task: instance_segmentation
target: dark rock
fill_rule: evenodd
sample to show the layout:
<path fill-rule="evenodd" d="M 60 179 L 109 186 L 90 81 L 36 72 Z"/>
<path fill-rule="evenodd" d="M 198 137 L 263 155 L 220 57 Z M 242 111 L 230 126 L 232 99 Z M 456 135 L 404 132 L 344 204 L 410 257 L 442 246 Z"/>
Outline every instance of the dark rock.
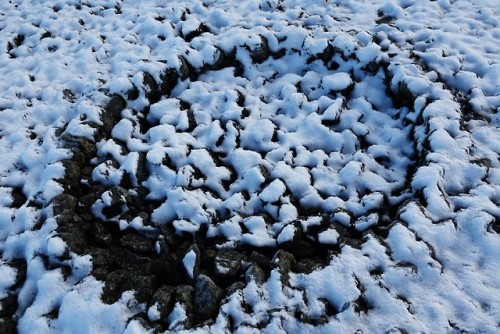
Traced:
<path fill-rule="evenodd" d="M 243 263 L 248 258 L 244 255 L 234 250 L 228 249 L 221 249 L 217 254 L 214 264 L 214 270 L 217 275 L 221 277 L 227 278 L 231 278 L 237 275 L 241 268 Z"/>
<path fill-rule="evenodd" d="M 101 297 L 102 301 L 108 304 L 112 304 L 119 300 L 123 292 L 130 289 L 129 281 L 128 283 L 129 272 L 125 270 L 116 270 L 107 276 L 104 288 Z"/>
<path fill-rule="evenodd" d="M 283 250 L 278 250 L 275 254 L 271 261 L 271 269 L 276 269 L 280 272 L 281 276 L 282 283 L 287 286 L 289 276 L 296 263 L 295 257 L 290 253 Z"/>
<path fill-rule="evenodd" d="M 65 210 L 56 217 L 58 225 L 58 230 L 57 228 L 58 236 L 60 237 L 65 241 L 70 250 L 78 254 L 84 253 L 86 249 L 86 240 L 83 229 L 85 225 L 81 219 L 75 213 L 68 210 Z"/>
<path fill-rule="evenodd" d="M 65 174 L 64 178 L 59 180 L 61 183 L 71 185 L 76 185 L 80 182 L 81 172 L 80 167 L 77 162 L 76 162 L 72 160 L 64 160 L 62 163 L 65 170 Z"/>
<path fill-rule="evenodd" d="M 267 39 L 265 37 L 261 36 L 260 35 L 261 41 L 255 48 L 250 50 L 250 56 L 252 59 L 254 63 L 261 63 L 266 60 L 270 56 L 270 52 Z"/>
<path fill-rule="evenodd" d="M 265 271 L 258 265 L 258 264 L 254 263 L 250 265 L 246 271 L 245 275 L 245 279 L 247 283 L 247 285 L 250 281 L 254 280 L 257 284 L 262 285 L 266 280 L 267 279 Z"/>
<path fill-rule="evenodd" d="M 17 289 L 21 287 L 24 283 L 26 279 L 27 271 L 27 265 L 26 260 L 22 259 L 14 259 L 8 263 L 10 266 L 15 268 L 16 272 L 16 276 L 15 283 L 12 289 Z"/>
<path fill-rule="evenodd" d="M 135 100 L 139 97 L 140 93 L 138 89 L 134 84 L 131 89 L 128 90 L 125 94 L 127 98 L 127 100 L 131 101 Z"/>
<path fill-rule="evenodd" d="M 128 233 L 130 234 L 123 235 L 120 239 L 120 243 L 126 248 L 135 253 L 142 254 L 148 254 L 154 252 L 154 241 L 136 234 L 134 233 Z"/>
<path fill-rule="evenodd" d="M 188 285 L 177 285 L 175 294 L 176 298 L 176 301 L 184 306 L 188 318 L 184 321 L 184 327 L 187 329 L 192 328 L 194 324 L 194 306 L 193 302 L 194 288 Z"/>
<path fill-rule="evenodd" d="M 109 227 L 108 223 L 100 222 L 95 222 L 92 226 L 90 233 L 90 240 L 100 247 L 107 248 L 111 247 L 113 244 L 113 237 Z"/>
<path fill-rule="evenodd" d="M 195 315 L 196 323 L 201 323 L 216 316 L 218 311 L 220 302 L 224 295 L 224 291 L 213 282 L 208 276 L 204 275 L 199 275 L 196 280 L 195 287 L 195 295 L 194 299 L 195 309 Z"/>
<path fill-rule="evenodd" d="M 54 197 L 49 203 L 49 205 L 52 205 L 52 212 L 54 216 L 56 216 L 64 211 L 64 210 L 75 211 L 76 203 L 77 205 L 77 200 L 74 196 L 66 194 L 63 193 Z"/>
<path fill-rule="evenodd" d="M 7 334 L 16 334 L 17 332 L 17 325 L 15 321 L 10 317 L 0 317 L 0 333 Z"/>
<path fill-rule="evenodd" d="M 75 161 L 78 165 L 83 167 L 84 166 L 86 161 L 86 157 L 84 153 L 78 148 L 76 147 L 70 148 L 70 150 L 72 155 L 71 160 Z"/>
<path fill-rule="evenodd" d="M 183 276 L 183 269 L 180 261 L 175 258 L 170 254 L 164 258 L 159 260 L 151 260 L 146 268 L 146 272 L 153 274 L 157 277 L 160 284 L 171 285 L 176 285 L 181 283 Z"/>
<path fill-rule="evenodd" d="M 113 94 L 110 99 L 108 103 L 104 109 L 101 115 L 101 120 L 103 124 L 102 129 L 105 133 L 109 133 L 121 117 L 121 112 L 126 108 L 127 102 L 121 96 L 117 94 Z"/>
<path fill-rule="evenodd" d="M 17 299 L 17 295 L 13 293 L 9 293 L 5 298 L 0 300 L 0 306 L 1 304 L 0 313 L 0 318 L 2 317 L 13 316 L 16 311 L 18 306 Z"/>
<path fill-rule="evenodd" d="M 191 66 L 184 57 L 179 57 L 179 59 L 181 63 L 179 70 L 180 77 L 183 81 L 184 80 L 190 77 L 192 71 Z"/>
<path fill-rule="evenodd" d="M 307 238 L 303 238 L 298 241 L 290 251 L 297 257 L 300 258 L 308 258 L 313 257 L 317 250 L 315 245 L 313 241 Z"/>
<path fill-rule="evenodd" d="M 211 277 L 214 273 L 214 271 L 215 265 L 214 267 L 215 259 L 216 257 L 218 252 L 215 250 L 211 249 L 207 249 L 203 251 L 203 255 L 201 258 L 201 262 L 200 264 L 202 268 L 206 269 L 207 272 L 203 272 Z"/>
<path fill-rule="evenodd" d="M 209 32 L 209 30 L 207 26 L 203 23 L 200 23 L 198 27 L 190 32 L 184 36 L 185 41 L 188 42 L 189 42 L 196 37 L 200 36 L 201 34 L 205 32 Z"/>
<path fill-rule="evenodd" d="M 177 72 L 173 69 L 167 69 L 161 74 L 160 75 L 160 83 L 158 93 L 163 96 L 170 94 L 170 93 L 177 83 L 179 76 Z"/>
<path fill-rule="evenodd" d="M 303 231 L 302 224 L 298 221 L 296 221 L 291 224 L 285 225 L 282 229 L 278 235 L 277 240 L 278 244 L 284 249 L 288 251 L 294 250 L 296 245 L 302 237 Z"/>
<path fill-rule="evenodd" d="M 271 266 L 271 259 L 265 255 L 261 253 L 256 251 L 252 251 L 248 257 L 248 261 L 252 263 L 255 263 L 265 271 L 269 271 Z"/>
<path fill-rule="evenodd" d="M 135 292 L 135 298 L 141 303 L 149 301 L 155 292 L 157 287 L 156 278 L 153 276 L 145 276 L 140 274 L 130 273 L 129 276 L 129 282 L 130 286 Z"/>
<path fill-rule="evenodd" d="M 361 239 L 346 237 L 340 237 L 339 240 L 339 245 L 341 248 L 345 246 L 349 246 L 356 249 L 361 249 L 363 242 Z"/>
<path fill-rule="evenodd" d="M 107 191 L 110 197 L 111 201 L 111 205 L 104 207 L 102 211 L 105 216 L 109 218 L 115 217 L 123 212 L 122 206 L 126 204 L 128 200 L 129 196 L 128 195 L 128 191 L 120 186 L 115 186 Z"/>
<path fill-rule="evenodd" d="M 175 288 L 171 286 L 162 286 L 155 292 L 150 301 L 149 307 L 156 305 L 156 309 L 159 313 L 159 317 L 161 320 L 165 320 L 172 310 L 175 300 Z"/>
<path fill-rule="evenodd" d="M 244 289 L 246 285 L 242 282 L 241 281 L 237 281 L 232 284 L 226 289 L 226 295 L 229 296 L 238 291 L 240 291 Z"/>
<path fill-rule="evenodd" d="M 149 99 L 153 97 L 158 94 L 158 85 L 156 81 L 154 79 L 150 73 L 144 72 L 143 75 L 143 84 L 145 92 L 146 97 Z"/>
<path fill-rule="evenodd" d="M 27 197 L 25 196 L 23 191 L 21 187 L 13 187 L 11 193 L 11 195 L 13 199 L 12 207 L 17 208 L 21 207 L 22 205 L 26 203 L 27 199 Z"/>
<path fill-rule="evenodd" d="M 68 134 L 64 134 L 61 138 L 65 143 L 68 147 L 75 147 L 79 149 L 85 156 L 86 160 L 90 160 L 92 158 L 96 155 L 96 149 L 95 144 L 86 138 L 82 137 L 76 137 Z"/>
<path fill-rule="evenodd" d="M 296 262 L 296 268 L 297 272 L 302 273 L 309 274 L 313 272 L 315 270 L 319 268 L 323 267 L 323 261 L 319 259 L 313 259 L 304 259 Z"/>
<path fill-rule="evenodd" d="M 136 175 L 138 183 L 140 184 L 148 178 L 149 174 L 149 172 L 147 166 L 146 155 L 144 152 L 140 152 L 138 158 Z"/>
<path fill-rule="evenodd" d="M 114 263 L 114 258 L 113 254 L 109 250 L 95 247 L 97 248 L 92 248 L 89 252 L 92 258 L 92 274 L 98 279 L 104 281 L 109 274 L 113 271 Z"/>
<path fill-rule="evenodd" d="M 121 116 L 121 112 L 126 108 L 127 103 L 121 96 L 117 94 L 113 94 L 105 108 L 106 113 L 114 120 L 118 120 Z"/>
<path fill-rule="evenodd" d="M 115 263 L 122 269 L 138 272 L 145 273 L 149 275 L 154 273 L 149 270 L 154 260 L 145 256 L 140 256 L 132 252 L 127 249 L 119 247 L 116 251 Z"/>

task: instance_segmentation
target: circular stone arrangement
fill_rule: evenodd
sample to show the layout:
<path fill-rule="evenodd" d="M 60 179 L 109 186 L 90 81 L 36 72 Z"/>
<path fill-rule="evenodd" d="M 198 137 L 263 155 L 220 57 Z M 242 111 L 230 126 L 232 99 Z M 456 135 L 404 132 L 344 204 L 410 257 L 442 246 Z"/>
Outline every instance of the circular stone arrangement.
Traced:
<path fill-rule="evenodd" d="M 487 202 L 481 216 L 467 213 L 469 196 L 485 196 L 472 192 L 490 178 L 495 161 L 480 158 L 468 131 L 486 116 L 475 111 L 460 92 L 452 89 L 412 53 L 402 49 L 382 30 L 373 35 L 365 31 L 330 31 L 319 24 L 295 25 L 292 19 L 268 25 L 215 29 L 187 11 L 178 11 L 175 25 L 161 15 L 140 22 L 148 27 L 141 37 L 156 59 L 139 59 L 133 71 L 121 71 L 96 92 L 85 93 L 64 89 L 61 98 L 75 106 L 76 116 L 57 129 L 55 136 L 69 155 L 61 164 L 64 173 L 55 178 L 63 190 L 49 201 L 50 193 L 27 199 L 20 186 L 11 188 L 12 208 L 35 207 L 43 213 L 31 216 L 34 230 L 48 231 L 33 262 L 41 268 L 60 271 L 64 280 L 79 284 L 90 274 L 105 284 L 99 297 L 106 304 L 128 303 L 129 321 L 156 332 L 185 330 L 256 331 L 285 331 L 285 323 L 296 332 L 306 332 L 314 328 L 378 311 L 383 319 L 385 303 L 417 332 L 418 303 L 412 304 L 410 292 L 396 282 L 424 281 L 423 285 L 444 284 L 438 279 L 445 269 L 444 254 L 437 254 L 432 245 L 441 232 L 458 231 L 463 221 L 482 220 L 488 232 L 499 233 L 498 220 Z M 14 332 L 17 318 L 29 308 L 31 289 L 21 287 L 31 271 L 17 253 L 9 264 L 18 271 L 7 297 L 2 300 L 0 329 Z M 53 319 L 72 313 L 58 302 L 49 303 L 42 318 Z M 23 50 L 24 37 L 20 34 L 6 50 L 13 57 Z M 119 6 L 90 11 L 94 16 L 121 15 L 123 10 Z M 263 2 L 260 9 L 281 11 L 279 2 Z M 394 18 L 380 11 L 380 27 L 389 24 Z M 464 174 L 455 176 L 449 166 L 460 163 Z M 113 53 L 103 47 L 95 57 L 113 57 Z M 148 36 L 156 24 L 161 26 L 162 34 Z M 421 226 L 439 226 L 435 236 Z M 41 39 L 53 39 L 50 32 Z M 109 35 L 100 36 L 103 45 Z M 48 51 L 58 52 L 56 44 Z"/>
<path fill-rule="evenodd" d="M 58 222 L 57 232 L 73 253 L 92 255 L 93 275 L 106 283 L 102 298 L 107 304 L 116 302 L 124 291 L 133 290 L 138 301 L 147 305 L 146 313 L 138 316 L 157 329 L 189 328 L 209 323 L 218 315 L 221 302 L 250 283 L 265 284 L 273 270 L 279 270 L 284 285 L 290 272 L 309 273 L 326 265 L 346 245 L 359 249 L 368 236 L 384 238 L 393 224 L 398 207 L 411 193 L 409 184 L 418 159 L 418 151 L 414 144 L 417 114 L 413 109 L 414 97 L 403 83 L 393 84 L 393 74 L 381 47 L 364 32 L 352 37 L 343 33 L 331 40 L 313 38 L 308 32 L 300 39 L 291 40 L 286 31 L 265 30 L 260 36 L 246 29 L 221 35 L 218 46 L 203 44 L 203 53 L 209 52 L 210 63 L 196 63 L 180 56 L 175 67 L 156 73 L 141 72 L 136 78 L 116 82 L 98 121 L 88 121 L 95 116 L 82 114 L 80 126 L 95 129 L 93 137 L 86 138 L 61 129 L 60 139 L 73 155 L 65 163 L 64 193 L 55 197 L 50 204 Z M 169 323 L 168 315 L 181 309 L 188 315 L 182 324 Z M 326 320 L 299 314 L 300 318 L 314 325 Z M 329 316 L 341 312 L 338 306 L 327 304 Z M 361 298 L 356 308 L 369 309 Z"/>

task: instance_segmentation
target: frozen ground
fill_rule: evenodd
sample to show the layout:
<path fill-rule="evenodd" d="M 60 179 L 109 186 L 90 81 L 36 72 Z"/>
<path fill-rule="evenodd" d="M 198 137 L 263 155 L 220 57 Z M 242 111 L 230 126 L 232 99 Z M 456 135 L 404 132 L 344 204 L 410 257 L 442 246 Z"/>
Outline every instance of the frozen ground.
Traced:
<path fill-rule="evenodd" d="M 494 333 L 500 331 L 500 271 L 500 17 L 497 0 L 379 1 L 178 1 L 168 6 L 162 1 L 2 1 L 0 11 L 0 332 L 30 333 L 141 333 L 145 332 L 254 333 Z"/>

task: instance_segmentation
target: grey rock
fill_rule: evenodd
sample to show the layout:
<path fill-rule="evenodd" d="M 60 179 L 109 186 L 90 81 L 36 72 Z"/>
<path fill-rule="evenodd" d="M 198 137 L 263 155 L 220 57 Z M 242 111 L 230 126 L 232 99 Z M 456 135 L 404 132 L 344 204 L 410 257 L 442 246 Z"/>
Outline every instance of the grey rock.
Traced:
<path fill-rule="evenodd" d="M 11 317 L 0 317 L 0 332 L 6 334 L 16 334 L 17 332 L 17 326 L 15 322 L 13 321 Z"/>
<path fill-rule="evenodd" d="M 244 255 L 234 250 L 228 249 L 221 249 L 217 254 L 214 263 L 214 270 L 216 274 L 222 277 L 230 278 L 237 275 L 243 263 L 248 258 Z"/>
<path fill-rule="evenodd" d="M 56 196 L 48 203 L 48 205 L 52 205 L 52 212 L 54 216 L 56 216 L 63 212 L 64 210 L 75 211 L 76 203 L 77 205 L 77 200 L 74 196 L 66 194 L 63 193 Z"/>
<path fill-rule="evenodd" d="M 64 178 L 59 180 L 61 183 L 71 185 L 76 185 L 80 182 L 81 172 L 80 167 L 77 162 L 76 162 L 72 160 L 64 160 L 62 163 L 65 170 L 65 174 Z"/>
<path fill-rule="evenodd" d="M 130 288 L 128 281 L 129 272 L 125 270 L 117 270 L 107 275 L 106 280 L 101 297 L 102 301 L 108 304 L 112 304 L 119 300 L 122 293 Z"/>
<path fill-rule="evenodd" d="M 150 98 L 157 94 L 158 90 L 158 85 L 156 81 L 154 79 L 150 73 L 144 72 L 143 75 L 143 83 L 145 94 L 147 98 Z"/>
<path fill-rule="evenodd" d="M 280 246 L 284 249 L 291 252 L 302 237 L 303 233 L 303 229 L 301 223 L 298 221 L 296 221 L 291 224 L 285 225 L 282 229 L 278 235 L 277 241 Z M 294 234 L 290 237 L 285 235 L 290 233 L 291 230 Z"/>
<path fill-rule="evenodd" d="M 96 148 L 94 143 L 88 139 L 83 137 L 71 136 L 73 135 L 68 134 L 64 134 L 61 138 L 65 143 L 67 147 L 74 147 L 79 149 L 85 156 L 87 160 L 88 160 L 95 156 L 96 154 Z"/>
<path fill-rule="evenodd" d="M 241 281 L 237 281 L 232 284 L 226 289 L 226 295 L 229 296 L 238 291 L 240 291 L 244 289 L 246 285 L 242 282 Z"/>
<path fill-rule="evenodd" d="M 195 317 L 197 324 L 205 321 L 216 316 L 219 308 L 220 301 L 223 299 L 224 291 L 213 282 L 208 276 L 204 275 L 199 275 L 196 280 L 195 287 L 195 296 L 194 300 L 195 304 Z"/>
<path fill-rule="evenodd" d="M 176 287 L 175 297 L 176 295 L 176 301 L 184 306 L 187 315 L 187 319 L 185 320 L 183 325 L 187 329 L 193 328 L 194 322 L 194 306 L 193 302 L 194 288 L 188 285 L 180 285 Z"/>
<path fill-rule="evenodd" d="M 123 235 L 120 239 L 121 244 L 126 248 L 135 253 L 142 254 L 146 254 L 154 252 L 154 241 L 134 233 L 128 233 L 130 234 Z"/>
<path fill-rule="evenodd" d="M 290 253 L 283 250 L 278 250 L 275 254 L 271 261 L 271 269 L 277 269 L 281 275 L 281 280 L 284 285 L 288 285 L 289 275 L 296 264 L 296 260 L 294 256 Z"/>
<path fill-rule="evenodd" d="M 144 275 L 133 273 L 129 273 L 128 281 L 130 285 L 131 289 L 135 291 L 135 298 L 141 303 L 149 301 L 155 292 L 157 287 L 156 278 L 151 275 Z"/>
<path fill-rule="evenodd" d="M 270 52 L 267 39 L 265 37 L 261 36 L 260 35 L 261 41 L 255 48 L 250 50 L 250 56 L 255 63 L 261 63 L 266 60 L 270 56 Z"/>
<path fill-rule="evenodd" d="M 118 215 L 124 212 L 122 206 L 130 200 L 127 190 L 120 186 L 115 186 L 108 190 L 107 192 L 111 198 L 111 205 L 103 208 L 102 212 L 106 217 L 110 218 Z"/>
<path fill-rule="evenodd" d="M 171 286 L 162 286 L 155 292 L 151 299 L 149 306 L 150 307 L 156 304 L 156 308 L 159 313 L 160 319 L 166 319 L 169 314 L 174 306 L 175 298 L 175 288 Z"/>
<path fill-rule="evenodd" d="M 177 72 L 173 69 L 166 69 L 160 76 L 159 94 L 164 96 L 170 94 L 170 93 L 177 83 L 179 76 Z"/>
<path fill-rule="evenodd" d="M 245 279 L 247 283 L 247 285 L 250 281 L 254 281 L 259 285 L 263 284 L 266 280 L 266 274 L 264 270 L 257 264 L 253 262 L 248 268 L 245 273 Z"/>

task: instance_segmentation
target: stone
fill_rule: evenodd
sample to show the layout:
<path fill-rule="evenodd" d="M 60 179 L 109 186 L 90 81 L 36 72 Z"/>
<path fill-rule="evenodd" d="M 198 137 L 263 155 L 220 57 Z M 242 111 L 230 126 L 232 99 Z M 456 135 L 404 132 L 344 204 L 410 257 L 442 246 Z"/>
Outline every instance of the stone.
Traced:
<path fill-rule="evenodd" d="M 80 167 L 77 162 L 76 162 L 72 160 L 64 160 L 62 163 L 65 170 L 65 174 L 64 178 L 59 180 L 61 183 L 69 185 L 76 185 L 80 182 L 81 172 Z"/>
<path fill-rule="evenodd" d="M 135 292 L 135 297 L 137 301 L 141 303 L 148 302 L 156 291 L 157 285 L 155 276 L 149 275 L 142 275 L 139 273 L 129 273 L 128 281 L 130 286 Z"/>
<path fill-rule="evenodd" d="M 94 247 L 89 252 L 92 258 L 92 273 L 97 279 L 101 280 L 105 280 L 107 276 L 111 273 L 113 269 L 114 259 L 113 253 L 108 251 L 110 250 Z"/>
<path fill-rule="evenodd" d="M 220 302 L 224 295 L 224 291 L 213 282 L 211 278 L 205 275 L 199 275 L 196 280 L 195 287 L 195 295 L 194 299 L 195 311 L 195 317 L 196 323 L 201 323 L 216 316 L 218 312 Z"/>
<path fill-rule="evenodd" d="M 113 94 L 110 98 L 108 103 L 101 114 L 101 120 L 103 124 L 102 126 L 102 130 L 104 133 L 109 135 L 110 132 L 116 123 L 117 123 L 121 116 L 121 112 L 126 108 L 127 104 L 124 98 L 117 94 Z"/>
<path fill-rule="evenodd" d="M 65 134 L 61 136 L 61 139 L 65 142 L 66 146 L 71 147 L 75 147 L 79 149 L 85 156 L 88 161 L 96 155 L 96 149 L 95 144 L 88 139 L 84 137 L 81 137 L 73 136 L 69 134 Z"/>
<path fill-rule="evenodd" d="M 248 261 L 252 263 L 255 263 L 264 270 L 269 272 L 271 264 L 271 259 L 265 255 L 261 253 L 256 251 L 252 251 L 248 257 Z"/>
<path fill-rule="evenodd" d="M 101 297 L 102 301 L 108 304 L 112 304 L 119 300 L 122 293 L 130 288 L 128 284 L 128 280 L 129 272 L 125 270 L 116 270 L 107 276 Z"/>
<path fill-rule="evenodd" d="M 146 238 L 134 233 L 129 233 L 121 236 L 120 241 L 121 245 L 135 253 L 142 254 L 148 254 L 154 252 L 154 241 L 150 239 Z"/>
<path fill-rule="evenodd" d="M 288 281 L 289 275 L 294 267 L 295 267 L 296 261 L 295 257 L 290 253 L 283 250 L 278 250 L 273 257 L 271 261 L 271 269 L 277 269 L 281 275 L 281 280 L 284 285 L 288 285 Z"/>
<path fill-rule="evenodd" d="M 13 321 L 11 317 L 0 317 L 0 332 L 4 334 L 16 334 L 17 332 L 17 326 L 15 322 Z"/>
<path fill-rule="evenodd" d="M 251 280 L 255 281 L 258 285 L 262 285 L 266 280 L 266 276 L 267 276 L 265 272 L 258 264 L 254 263 L 248 267 L 248 268 L 245 273 L 245 278 L 247 285 Z"/>
<path fill-rule="evenodd" d="M 246 285 L 242 282 L 241 281 L 237 281 L 232 284 L 226 289 L 226 295 L 229 296 L 238 291 L 240 291 L 244 289 Z"/>
<path fill-rule="evenodd" d="M 63 212 L 64 210 L 75 211 L 77 201 L 76 197 L 72 196 L 73 195 L 65 194 L 63 193 L 56 196 L 48 203 L 48 205 L 52 205 L 52 212 L 54 216 L 56 216 Z"/>
<path fill-rule="evenodd" d="M 92 240 L 97 246 L 105 248 L 110 248 L 113 244 L 113 237 L 109 227 L 107 223 L 101 222 L 95 222 L 92 226 L 92 228 L 90 232 L 90 240 Z"/>
<path fill-rule="evenodd" d="M 103 207 L 102 212 L 107 218 L 111 218 L 123 213 L 122 206 L 127 203 L 128 199 L 129 199 L 128 192 L 126 189 L 120 186 L 116 186 L 109 189 L 106 193 L 110 196 L 111 202 L 110 206 Z"/>
<path fill-rule="evenodd" d="M 189 42 L 196 37 L 200 36 L 201 34 L 205 32 L 209 32 L 209 30 L 207 26 L 203 23 L 200 23 L 196 29 L 194 29 L 188 33 L 184 37 L 185 41 L 188 42 Z"/>
<path fill-rule="evenodd" d="M 177 285 L 175 294 L 176 298 L 176 302 L 177 302 L 183 305 L 187 315 L 187 319 L 184 322 L 184 327 L 187 329 L 192 328 L 194 324 L 194 306 L 193 302 L 194 288 L 189 285 Z"/>
<path fill-rule="evenodd" d="M 156 260 L 157 259 L 151 260 L 146 268 L 146 272 L 149 273 L 154 274 L 157 278 L 160 284 L 171 285 L 176 285 L 181 283 L 183 278 L 182 274 L 184 269 L 181 266 L 181 262 L 179 261 L 170 254 L 164 258 Z"/>
<path fill-rule="evenodd" d="M 221 249 L 217 254 L 214 263 L 214 270 L 217 275 L 227 278 L 231 278 L 237 275 L 241 268 L 243 263 L 248 258 L 244 255 L 234 250 L 228 249 Z"/>
<path fill-rule="evenodd" d="M 21 207 L 22 205 L 26 203 L 27 199 L 27 197 L 25 196 L 23 191 L 21 187 L 13 187 L 11 192 L 11 196 L 13 200 L 12 207 L 17 208 Z"/>
<path fill-rule="evenodd" d="M 161 72 L 160 76 L 159 94 L 163 96 L 170 94 L 170 93 L 177 83 L 179 76 L 177 72 L 173 69 L 166 69 L 162 74 Z"/>
<path fill-rule="evenodd" d="M 261 63 L 266 60 L 270 56 L 270 52 L 267 39 L 263 36 L 260 36 L 261 42 L 255 48 L 250 50 L 250 56 L 252 59 L 254 63 Z"/>
<path fill-rule="evenodd" d="M 293 222 L 293 223 L 285 225 L 282 229 L 278 235 L 277 240 L 278 245 L 284 249 L 288 251 L 294 250 L 296 245 L 302 237 L 303 231 L 302 224 L 298 221 Z"/>
<path fill-rule="evenodd" d="M 151 74 L 144 72 L 143 75 L 143 84 L 145 92 L 146 98 L 151 99 L 158 95 L 158 85 Z"/>
<path fill-rule="evenodd" d="M 159 314 L 159 319 L 165 320 L 171 311 L 174 305 L 175 299 L 175 288 L 171 286 L 163 286 L 156 290 L 156 291 L 153 295 L 150 301 L 149 307 L 156 305 L 156 309 Z"/>

